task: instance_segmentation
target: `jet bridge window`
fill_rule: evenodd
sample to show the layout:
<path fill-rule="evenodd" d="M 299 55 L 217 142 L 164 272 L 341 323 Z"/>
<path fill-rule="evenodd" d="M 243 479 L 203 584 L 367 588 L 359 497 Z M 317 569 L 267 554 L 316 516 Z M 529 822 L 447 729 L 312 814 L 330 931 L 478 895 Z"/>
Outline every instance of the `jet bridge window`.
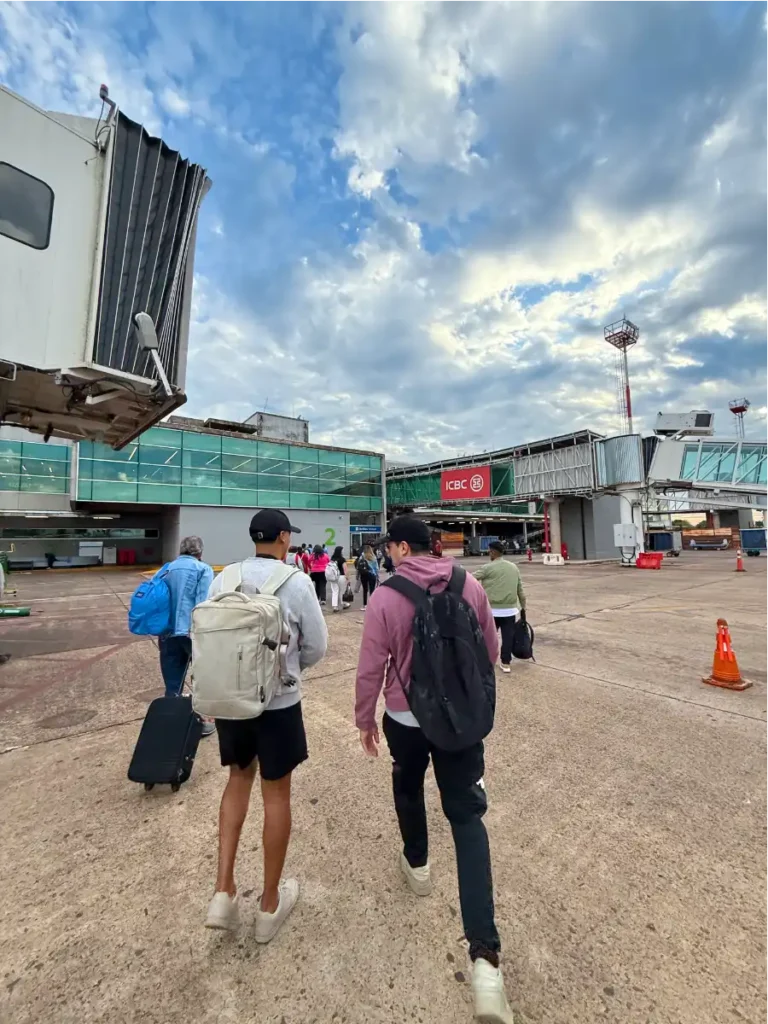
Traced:
<path fill-rule="evenodd" d="M 54 198 L 54 193 L 46 183 L 5 162 L 0 162 L 0 234 L 39 250 L 45 249 L 49 246 Z"/>

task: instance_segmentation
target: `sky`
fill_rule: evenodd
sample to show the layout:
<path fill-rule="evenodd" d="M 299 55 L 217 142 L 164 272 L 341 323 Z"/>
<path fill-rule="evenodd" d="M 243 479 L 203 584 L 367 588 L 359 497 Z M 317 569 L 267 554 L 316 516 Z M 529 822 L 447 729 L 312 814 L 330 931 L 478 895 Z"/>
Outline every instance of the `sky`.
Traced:
<path fill-rule="evenodd" d="M 637 427 L 649 431 L 658 411 L 713 410 L 719 433 L 733 433 L 728 400 L 749 397 L 748 434 L 766 436 L 766 9 L 763 3 L 721 3 L 46 3 L 0 2 L 0 81 L 46 109 L 98 115 L 101 81 L 126 114 L 206 168 L 213 184 L 200 210 L 185 414 L 241 419 L 260 409 L 306 417 L 314 441 L 386 452 L 393 461 L 423 461 L 499 448 L 586 428 L 609 434 L 619 429 L 613 351 L 603 340 L 603 326 L 625 315 L 641 328 L 629 365 Z"/>

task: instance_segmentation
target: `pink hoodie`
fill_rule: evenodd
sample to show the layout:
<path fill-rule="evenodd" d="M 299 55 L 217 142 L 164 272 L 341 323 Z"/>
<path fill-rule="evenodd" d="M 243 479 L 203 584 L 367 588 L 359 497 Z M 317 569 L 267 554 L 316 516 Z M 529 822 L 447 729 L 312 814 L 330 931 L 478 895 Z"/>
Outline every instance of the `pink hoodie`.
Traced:
<path fill-rule="evenodd" d="M 410 684 L 414 607 L 407 598 L 387 586 L 380 586 L 371 594 L 366 613 L 356 680 L 356 724 L 361 730 L 374 728 L 377 701 L 384 684 L 386 707 L 394 711 L 409 711 L 408 700 L 397 677 Z M 403 560 L 396 572 L 425 589 L 429 586 L 434 593 L 445 590 L 451 575 L 455 560 L 447 557 L 415 556 Z M 490 605 L 481 584 L 468 572 L 462 596 L 476 612 L 485 640 L 491 662 L 495 663 L 499 650 L 497 633 Z"/>

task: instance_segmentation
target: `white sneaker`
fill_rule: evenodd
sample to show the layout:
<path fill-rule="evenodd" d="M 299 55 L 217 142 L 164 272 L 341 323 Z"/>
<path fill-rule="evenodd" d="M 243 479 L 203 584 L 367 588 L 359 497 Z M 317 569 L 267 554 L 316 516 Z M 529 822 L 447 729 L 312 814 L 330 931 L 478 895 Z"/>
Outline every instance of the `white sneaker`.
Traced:
<path fill-rule="evenodd" d="M 237 927 L 239 918 L 239 899 L 237 894 L 233 897 L 222 891 L 217 891 L 209 904 L 205 927 L 212 929 L 225 930 L 233 930 Z"/>
<path fill-rule="evenodd" d="M 514 1024 L 514 1018 L 505 993 L 501 971 L 482 958 L 478 958 L 473 965 L 471 982 L 473 991 L 475 1020 L 484 1024 Z"/>
<path fill-rule="evenodd" d="M 399 856 L 399 862 L 401 870 L 409 886 L 414 893 L 419 896 L 426 896 L 430 894 L 432 889 L 431 875 L 429 865 L 414 868 L 408 862 L 402 851 Z"/>
<path fill-rule="evenodd" d="M 506 674 L 508 674 L 512 671 L 510 665 L 506 664 L 501 664 L 501 671 Z"/>
<path fill-rule="evenodd" d="M 279 900 L 277 909 L 273 914 L 258 910 L 256 916 L 254 938 L 259 943 L 267 943 L 272 939 L 291 912 L 299 898 L 299 883 L 294 879 L 281 880 L 279 887 Z"/>

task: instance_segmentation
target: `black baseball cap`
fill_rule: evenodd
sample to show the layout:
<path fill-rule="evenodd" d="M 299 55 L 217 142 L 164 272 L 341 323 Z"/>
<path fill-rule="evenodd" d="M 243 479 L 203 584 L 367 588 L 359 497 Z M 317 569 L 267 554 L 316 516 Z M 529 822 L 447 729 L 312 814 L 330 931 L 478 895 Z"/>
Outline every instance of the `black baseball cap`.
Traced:
<path fill-rule="evenodd" d="M 292 525 L 284 512 L 278 509 L 262 509 L 253 516 L 249 529 L 251 539 L 255 542 L 270 542 L 275 541 L 281 532 L 301 533 L 300 529 Z"/>
<path fill-rule="evenodd" d="M 504 552 L 504 547 L 502 543 L 497 540 L 489 542 L 488 546 L 489 550 L 493 550 L 503 554 Z"/>
<path fill-rule="evenodd" d="M 410 545 L 429 546 L 431 541 L 431 530 L 427 523 L 413 515 L 402 515 L 393 519 L 383 539 L 383 543 L 406 543 Z"/>

